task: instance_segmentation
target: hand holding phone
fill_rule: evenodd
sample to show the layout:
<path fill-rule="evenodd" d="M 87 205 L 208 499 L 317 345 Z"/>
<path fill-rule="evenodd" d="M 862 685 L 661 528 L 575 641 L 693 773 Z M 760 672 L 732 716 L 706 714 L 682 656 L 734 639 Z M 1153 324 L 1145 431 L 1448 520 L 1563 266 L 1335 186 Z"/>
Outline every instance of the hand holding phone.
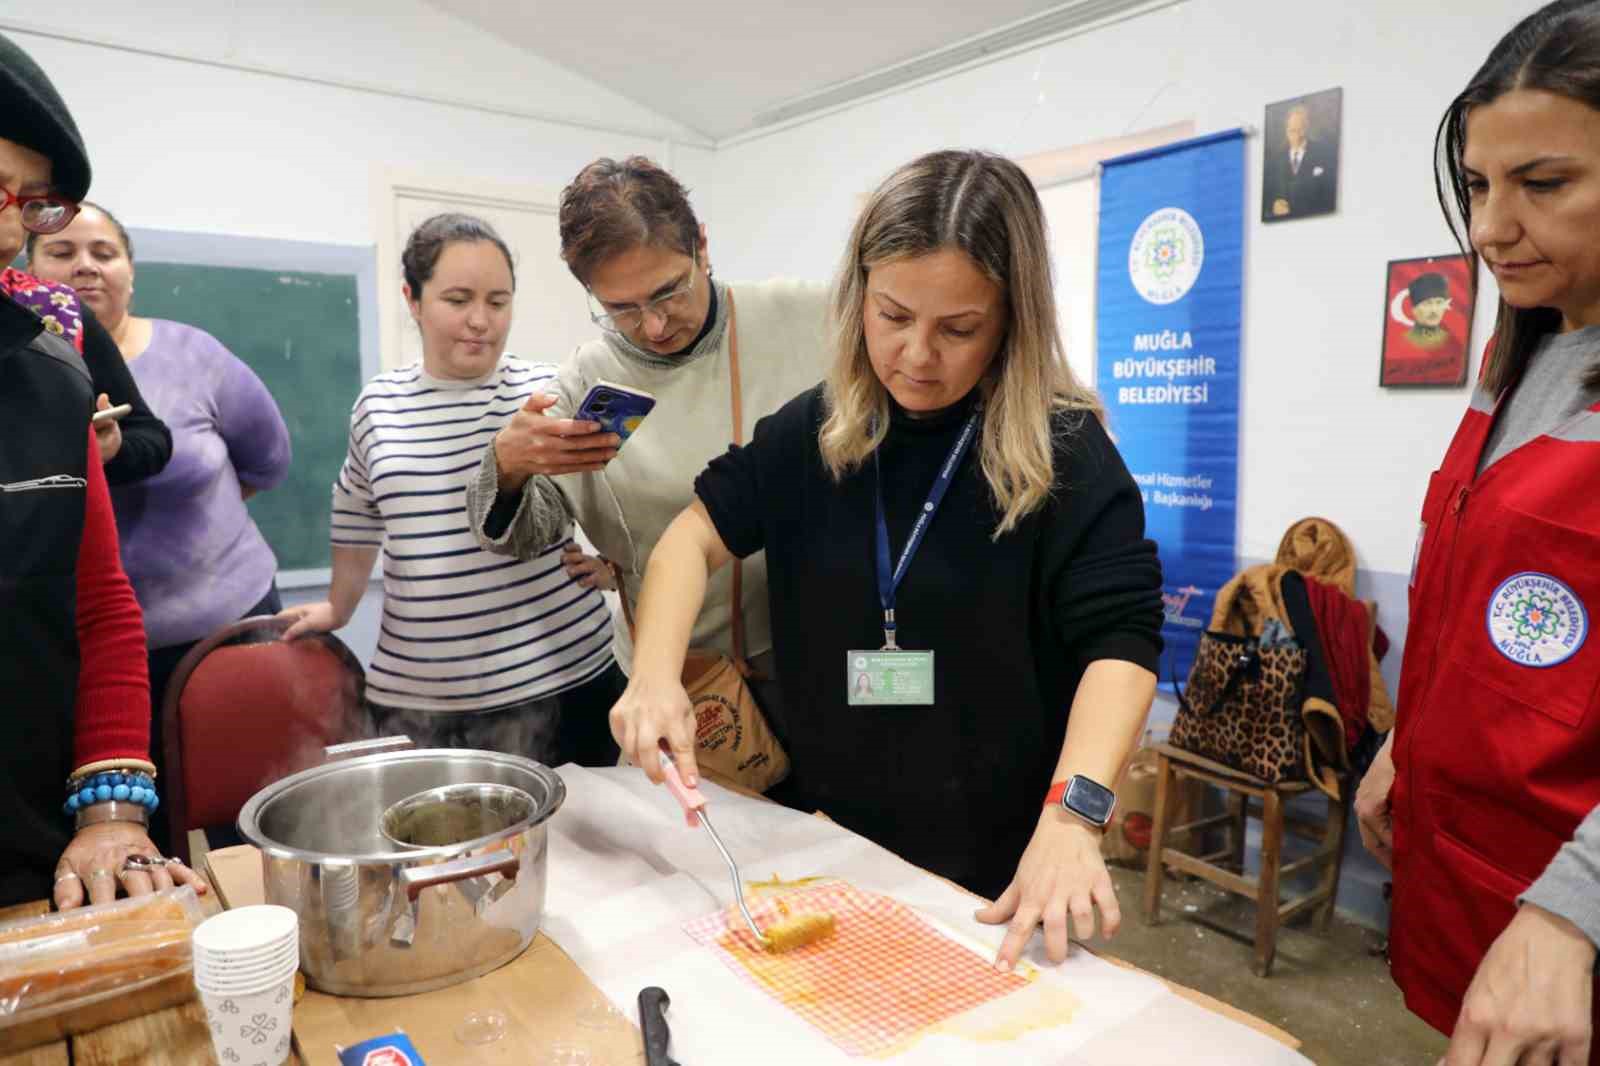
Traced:
<path fill-rule="evenodd" d="M 592 387 L 575 413 L 578 419 L 599 423 L 605 430 L 616 434 L 625 443 L 656 404 L 655 397 L 648 392 L 600 380 Z"/>
<path fill-rule="evenodd" d="M 493 445 L 500 492 L 519 491 L 530 477 L 600 471 L 614 455 L 621 442 L 621 437 L 605 431 L 602 425 L 594 421 L 550 417 L 545 412 L 559 400 L 554 396 L 536 393 L 529 397 L 506 425 L 494 436 Z"/>
<path fill-rule="evenodd" d="M 110 405 L 108 394 L 102 393 L 96 397 L 96 409 L 90 419 L 102 466 L 112 460 L 120 451 L 124 439 L 117 421 L 133 411 L 132 404 Z"/>
<path fill-rule="evenodd" d="M 122 404 L 95 411 L 91 420 L 92 424 L 98 425 L 110 421 L 119 421 L 132 412 L 133 408 L 131 404 Z"/>

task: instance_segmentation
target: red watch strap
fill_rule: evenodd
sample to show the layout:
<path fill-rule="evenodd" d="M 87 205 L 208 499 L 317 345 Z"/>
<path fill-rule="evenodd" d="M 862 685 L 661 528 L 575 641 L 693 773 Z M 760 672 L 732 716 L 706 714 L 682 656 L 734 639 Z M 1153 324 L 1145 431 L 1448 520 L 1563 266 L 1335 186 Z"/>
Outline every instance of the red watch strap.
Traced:
<path fill-rule="evenodd" d="M 1047 807 L 1060 805 L 1070 781 L 1064 780 L 1053 783 L 1047 793 L 1043 805 Z"/>

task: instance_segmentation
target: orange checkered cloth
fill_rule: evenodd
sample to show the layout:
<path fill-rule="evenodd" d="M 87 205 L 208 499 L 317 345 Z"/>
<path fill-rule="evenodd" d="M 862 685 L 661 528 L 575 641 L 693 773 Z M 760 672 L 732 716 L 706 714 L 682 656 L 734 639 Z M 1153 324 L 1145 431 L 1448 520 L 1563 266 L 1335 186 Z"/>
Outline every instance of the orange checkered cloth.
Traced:
<path fill-rule="evenodd" d="M 1025 977 L 997 972 L 990 961 L 941 933 L 904 904 L 888 897 L 863 891 L 840 881 L 829 881 L 757 903 L 750 909 L 762 929 L 785 918 L 816 912 L 835 915 L 836 934 L 816 943 L 776 955 L 762 949 L 733 907 L 686 923 L 685 930 L 696 942 L 711 947 L 736 974 L 791 1009 L 849 1055 L 867 1055 L 889 1050 L 940 1022 L 1029 985 Z"/>

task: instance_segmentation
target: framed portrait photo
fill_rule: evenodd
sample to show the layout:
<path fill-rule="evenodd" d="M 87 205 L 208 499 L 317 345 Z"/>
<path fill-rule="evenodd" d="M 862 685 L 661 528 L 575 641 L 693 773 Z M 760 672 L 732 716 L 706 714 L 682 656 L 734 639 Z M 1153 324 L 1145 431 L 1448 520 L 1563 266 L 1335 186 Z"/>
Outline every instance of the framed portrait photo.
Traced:
<path fill-rule="evenodd" d="M 1272 223 L 1330 214 L 1337 208 L 1342 110 L 1342 88 L 1335 88 L 1267 105 L 1263 127 L 1262 222 Z"/>
<path fill-rule="evenodd" d="M 1391 261 L 1387 265 L 1385 288 L 1384 323 L 1379 385 L 1385 387 L 1461 386 L 1465 382 L 1469 358 L 1474 301 L 1471 286 L 1471 267 L 1465 255 L 1456 254 Z"/>

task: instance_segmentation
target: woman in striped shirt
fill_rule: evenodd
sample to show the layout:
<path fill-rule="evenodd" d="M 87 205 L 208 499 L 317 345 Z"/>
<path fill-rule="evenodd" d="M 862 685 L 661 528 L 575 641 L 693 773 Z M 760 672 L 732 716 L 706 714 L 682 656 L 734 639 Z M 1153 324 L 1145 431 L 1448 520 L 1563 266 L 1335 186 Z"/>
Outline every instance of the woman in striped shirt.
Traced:
<path fill-rule="evenodd" d="M 494 436 L 531 395 L 547 390 L 557 368 L 504 354 L 516 280 L 509 250 L 488 223 L 470 216 L 446 213 L 427 220 L 411 234 L 402 257 L 405 296 L 424 343 L 421 363 L 381 374 L 366 385 L 353 408 L 348 455 L 333 487 L 331 599 L 290 608 L 281 615 L 294 621 L 285 638 L 343 627 L 355 610 L 382 551 L 384 604 L 379 641 L 368 675 L 368 700 L 381 733 L 405 733 L 420 745 L 475 747 L 526 755 L 546 763 L 614 764 L 618 752 L 609 735 L 607 712 L 625 683 L 610 654 L 610 613 L 600 593 L 572 579 L 561 564 L 565 534 L 543 552 L 523 561 L 489 553 L 478 546 L 467 521 L 463 486 Z"/>

